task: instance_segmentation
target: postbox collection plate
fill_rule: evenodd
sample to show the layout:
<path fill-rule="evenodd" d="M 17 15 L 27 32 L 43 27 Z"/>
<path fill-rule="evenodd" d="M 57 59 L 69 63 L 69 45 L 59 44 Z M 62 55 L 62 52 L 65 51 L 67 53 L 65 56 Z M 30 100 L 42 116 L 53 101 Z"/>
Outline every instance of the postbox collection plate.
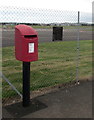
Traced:
<path fill-rule="evenodd" d="M 34 53 L 34 43 L 29 43 L 29 48 L 28 46 L 29 50 L 29 53 Z"/>

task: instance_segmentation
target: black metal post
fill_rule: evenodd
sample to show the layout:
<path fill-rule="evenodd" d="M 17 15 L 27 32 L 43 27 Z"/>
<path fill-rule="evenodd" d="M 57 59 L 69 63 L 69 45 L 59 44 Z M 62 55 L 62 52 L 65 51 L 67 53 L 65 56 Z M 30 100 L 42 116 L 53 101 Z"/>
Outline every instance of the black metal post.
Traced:
<path fill-rule="evenodd" d="M 80 12 L 78 10 L 78 25 L 80 21 Z"/>
<path fill-rule="evenodd" d="M 23 62 L 23 107 L 26 107 L 30 105 L 30 62 Z"/>

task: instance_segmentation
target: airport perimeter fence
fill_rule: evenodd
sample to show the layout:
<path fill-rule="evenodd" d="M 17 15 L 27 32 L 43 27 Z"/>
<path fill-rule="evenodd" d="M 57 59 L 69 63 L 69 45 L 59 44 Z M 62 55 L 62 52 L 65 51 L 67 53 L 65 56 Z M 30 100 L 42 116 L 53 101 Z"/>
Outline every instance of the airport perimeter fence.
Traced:
<path fill-rule="evenodd" d="M 37 31 L 39 39 L 38 48 L 38 57 L 39 55 L 38 61 L 32 62 L 31 63 L 30 68 L 31 66 L 30 77 L 30 82 L 31 98 L 46 93 L 55 89 L 61 88 L 68 85 L 72 85 L 72 83 L 79 83 L 79 81 L 91 79 L 92 77 L 92 61 L 91 63 L 92 57 L 92 29 L 91 24 L 89 24 L 91 16 L 89 13 L 85 13 L 79 12 L 56 10 L 38 9 L 34 9 L 6 7 L 1 7 L 3 8 L 0 8 L 1 17 L 0 17 L 2 33 L 2 101 L 3 105 L 13 104 L 14 103 L 18 101 L 22 100 L 22 85 L 23 87 L 22 80 L 22 62 L 16 60 L 15 55 L 14 37 L 15 35 L 15 26 L 19 24 L 25 24 L 31 26 Z M 62 40 L 59 40 L 53 41 L 53 27 L 62 27 L 63 31 L 62 32 Z"/>

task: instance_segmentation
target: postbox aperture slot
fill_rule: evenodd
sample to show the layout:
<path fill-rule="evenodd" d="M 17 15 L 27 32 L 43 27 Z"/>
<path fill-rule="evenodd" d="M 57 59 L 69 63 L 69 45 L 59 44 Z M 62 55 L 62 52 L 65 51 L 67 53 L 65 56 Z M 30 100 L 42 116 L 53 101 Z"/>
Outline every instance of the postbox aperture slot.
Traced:
<path fill-rule="evenodd" d="M 25 38 L 33 38 L 37 37 L 37 35 L 24 35 Z"/>

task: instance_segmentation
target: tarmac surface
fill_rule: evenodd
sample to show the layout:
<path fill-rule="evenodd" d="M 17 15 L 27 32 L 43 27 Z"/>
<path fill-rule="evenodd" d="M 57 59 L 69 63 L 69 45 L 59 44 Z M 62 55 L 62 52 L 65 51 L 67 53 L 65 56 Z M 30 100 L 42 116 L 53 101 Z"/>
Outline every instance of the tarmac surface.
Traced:
<path fill-rule="evenodd" d="M 11 105 L 8 106 L 4 108 L 3 106 L 3 118 L 92 118 L 92 82 L 90 81 L 83 81 L 85 82 L 81 82 L 79 85 L 75 85 L 67 88 L 61 88 L 57 91 L 53 92 L 37 97 L 36 98 L 32 100 L 32 104 L 29 107 L 25 108 L 22 107 L 22 103 L 18 103 Z"/>
<path fill-rule="evenodd" d="M 14 30 L 3 30 L 2 33 L 2 45 L 3 47 L 10 46 L 14 46 L 14 38 L 15 34 Z M 51 29 L 36 29 L 37 33 L 38 31 L 39 43 L 42 42 L 52 42 L 53 30 Z M 71 41 L 69 40 L 73 41 L 77 41 L 78 37 L 78 33 L 78 29 L 67 29 L 63 30 L 63 41 Z M 79 39 L 82 40 L 92 40 L 92 31 L 88 31 L 87 29 L 83 30 L 84 29 L 80 29 L 79 32 L 80 30 L 79 35 Z"/>

